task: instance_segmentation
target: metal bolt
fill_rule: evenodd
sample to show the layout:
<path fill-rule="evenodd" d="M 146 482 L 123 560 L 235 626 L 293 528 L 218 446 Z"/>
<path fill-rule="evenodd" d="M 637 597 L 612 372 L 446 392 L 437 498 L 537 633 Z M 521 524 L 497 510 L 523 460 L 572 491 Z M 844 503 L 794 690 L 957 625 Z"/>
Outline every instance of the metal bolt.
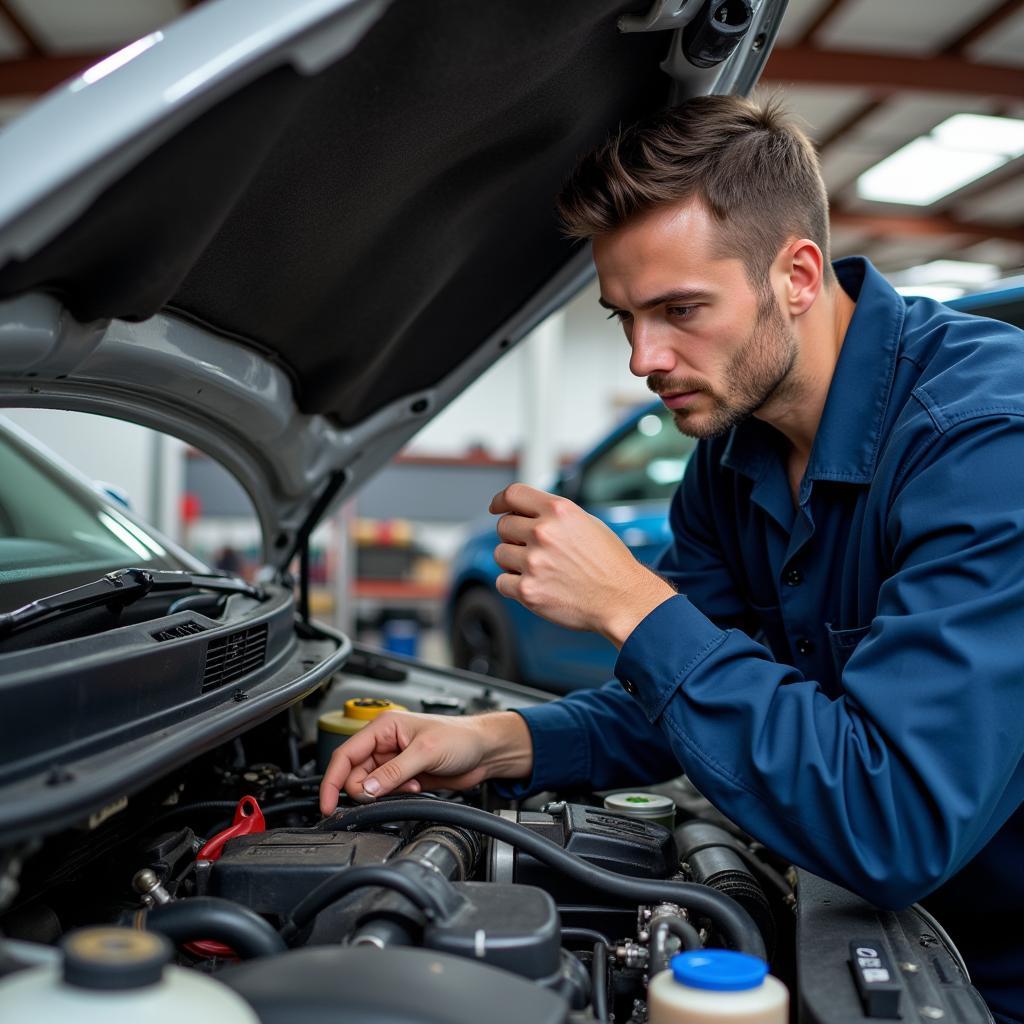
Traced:
<path fill-rule="evenodd" d="M 945 1016 L 944 1010 L 940 1008 L 931 1006 L 925 1006 L 920 1008 L 920 1015 L 930 1020 L 939 1020 Z"/>

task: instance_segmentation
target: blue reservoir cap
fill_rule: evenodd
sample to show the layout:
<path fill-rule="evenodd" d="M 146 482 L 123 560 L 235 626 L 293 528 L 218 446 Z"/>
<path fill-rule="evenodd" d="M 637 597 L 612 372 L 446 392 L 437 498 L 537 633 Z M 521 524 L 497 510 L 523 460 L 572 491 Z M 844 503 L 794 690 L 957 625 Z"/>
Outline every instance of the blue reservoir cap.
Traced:
<path fill-rule="evenodd" d="M 768 972 L 767 964 L 756 956 L 728 950 L 710 949 L 680 953 L 672 957 L 671 966 L 675 981 L 698 989 L 724 991 L 739 991 L 753 989 L 762 984 Z"/>

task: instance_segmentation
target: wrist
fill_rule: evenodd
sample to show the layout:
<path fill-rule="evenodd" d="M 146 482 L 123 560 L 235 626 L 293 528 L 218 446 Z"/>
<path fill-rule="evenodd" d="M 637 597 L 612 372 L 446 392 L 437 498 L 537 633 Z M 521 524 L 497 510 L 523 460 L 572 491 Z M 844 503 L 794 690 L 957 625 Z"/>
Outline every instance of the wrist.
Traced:
<path fill-rule="evenodd" d="M 532 772 L 533 760 L 532 736 L 523 717 L 514 711 L 488 713 L 477 718 L 483 737 L 484 753 L 482 761 L 486 778 L 516 779 L 529 777 Z"/>
<path fill-rule="evenodd" d="M 636 584 L 630 588 L 624 599 L 609 611 L 599 631 L 619 650 L 634 630 L 652 611 L 677 593 L 669 583 L 645 567 L 639 567 L 640 571 Z"/>

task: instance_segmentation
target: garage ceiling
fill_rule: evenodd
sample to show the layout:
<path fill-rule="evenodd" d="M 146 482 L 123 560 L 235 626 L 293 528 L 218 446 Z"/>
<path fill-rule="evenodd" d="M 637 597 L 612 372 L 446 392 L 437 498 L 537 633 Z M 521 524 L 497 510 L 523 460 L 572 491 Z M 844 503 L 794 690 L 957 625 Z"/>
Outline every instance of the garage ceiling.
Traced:
<path fill-rule="evenodd" d="M 833 240 L 835 256 L 857 252 L 869 255 L 883 271 L 893 273 L 937 258 L 989 262 L 1008 274 L 1024 266 L 1024 158 L 1015 160 L 926 208 L 864 201 L 856 195 L 855 182 L 860 173 L 957 112 L 970 112 L 1024 118 L 1024 0 L 790 0 L 778 42 L 762 81 L 762 87 L 783 90 L 789 109 L 803 120 L 821 151 L 825 177 L 833 202 Z M 197 5 L 189 0 L 0 0 L 0 124 L 14 117 L 38 95 L 127 42 L 149 32 Z M 650 0 L 638 0 L 641 10 Z"/>

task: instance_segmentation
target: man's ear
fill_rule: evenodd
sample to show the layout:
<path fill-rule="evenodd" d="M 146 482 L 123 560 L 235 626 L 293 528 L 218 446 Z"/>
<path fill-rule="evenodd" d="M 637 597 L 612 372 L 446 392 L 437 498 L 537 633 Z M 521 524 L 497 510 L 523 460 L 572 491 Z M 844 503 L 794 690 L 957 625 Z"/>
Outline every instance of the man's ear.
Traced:
<path fill-rule="evenodd" d="M 794 317 L 801 315 L 811 307 L 824 286 L 825 276 L 824 257 L 819 247 L 810 239 L 802 238 L 792 240 L 783 247 L 776 260 L 776 269 L 782 284 L 780 299 L 783 309 Z"/>

